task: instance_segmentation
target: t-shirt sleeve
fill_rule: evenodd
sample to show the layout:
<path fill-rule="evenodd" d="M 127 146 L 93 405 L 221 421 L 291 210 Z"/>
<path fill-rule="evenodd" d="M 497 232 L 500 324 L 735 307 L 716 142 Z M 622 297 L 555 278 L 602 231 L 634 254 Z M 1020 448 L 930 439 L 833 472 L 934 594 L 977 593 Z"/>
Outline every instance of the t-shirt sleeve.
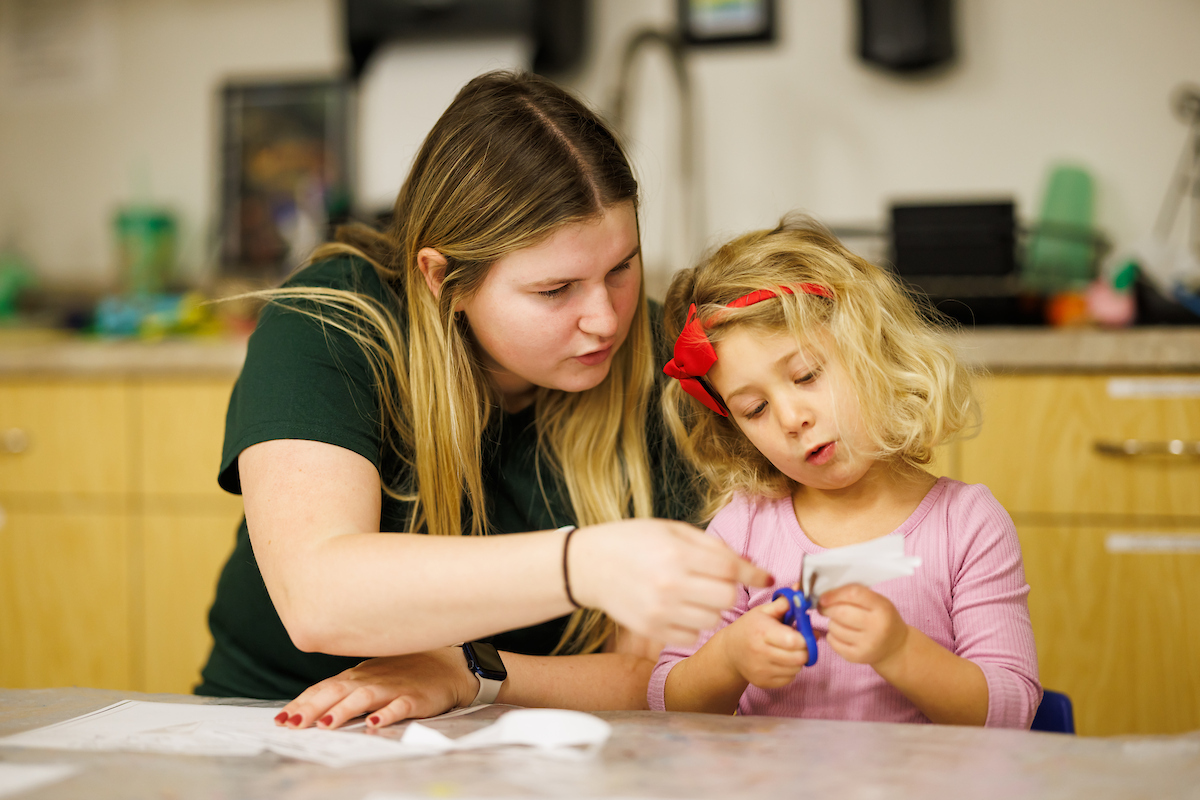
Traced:
<path fill-rule="evenodd" d="M 956 554 L 952 618 L 956 654 L 973 662 L 983 671 L 987 683 L 989 708 L 985 725 L 989 727 L 1029 728 L 1041 698 L 1037 659 L 1027 600 L 1030 589 L 1025 578 L 1018 535 L 1011 518 L 985 486 L 965 486 L 951 518 L 955 531 L 951 541 L 963 544 Z"/>
<path fill-rule="evenodd" d="M 242 492 L 236 459 L 244 449 L 260 442 L 282 439 L 299 439 L 333 444 L 364 456 L 380 470 L 381 436 L 379 404 L 367 356 L 357 342 L 346 333 L 299 310 L 295 300 L 268 303 L 249 342 L 246 359 L 231 396 L 218 481 L 223 488 L 236 494 Z M 304 271 L 288 285 L 302 284 L 348 288 L 364 280 L 358 271 L 372 269 L 364 262 L 342 260 Z"/>
<path fill-rule="evenodd" d="M 739 584 L 736 604 L 723 612 L 720 624 L 711 630 L 703 632 L 695 643 L 689 646 L 669 645 L 662 650 L 649 682 L 647 697 L 649 708 L 653 710 L 665 710 L 665 683 L 670 672 L 679 662 L 695 653 L 714 636 L 716 632 L 732 623 L 749 609 L 750 597 L 748 587 Z M 720 539 L 735 552 L 744 556 L 752 520 L 751 507 L 743 498 L 738 497 L 716 514 L 707 528 L 707 533 Z"/>

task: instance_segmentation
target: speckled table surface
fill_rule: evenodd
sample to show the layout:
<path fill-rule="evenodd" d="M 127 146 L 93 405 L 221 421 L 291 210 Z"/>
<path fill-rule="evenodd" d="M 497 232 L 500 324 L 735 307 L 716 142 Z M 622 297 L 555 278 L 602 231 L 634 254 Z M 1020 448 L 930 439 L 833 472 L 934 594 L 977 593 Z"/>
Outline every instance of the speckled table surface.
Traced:
<path fill-rule="evenodd" d="M 365 798 L 377 792 L 415 798 L 525 797 L 690 798 L 1018 798 L 1200 798 L 1200 732 L 1167 737 L 1091 738 L 1000 730 L 642 712 L 599 713 L 613 725 L 614 733 L 597 757 L 581 761 L 552 760 L 518 751 L 466 752 L 335 769 L 272 755 L 238 758 L 40 750 L 0 747 L 0 764 L 70 764 L 79 768 L 73 776 L 20 795 L 22 800 L 136 798 L 250 798 L 304 800 L 319 798 Z M 192 697 L 71 688 L 34 690 L 0 689 L 0 736 L 68 719 L 124 699 L 187 703 L 211 702 Z M 498 707 L 434 724 L 452 737 L 493 721 L 505 709 Z M 395 726 L 387 735 L 399 735 L 403 726 Z"/>

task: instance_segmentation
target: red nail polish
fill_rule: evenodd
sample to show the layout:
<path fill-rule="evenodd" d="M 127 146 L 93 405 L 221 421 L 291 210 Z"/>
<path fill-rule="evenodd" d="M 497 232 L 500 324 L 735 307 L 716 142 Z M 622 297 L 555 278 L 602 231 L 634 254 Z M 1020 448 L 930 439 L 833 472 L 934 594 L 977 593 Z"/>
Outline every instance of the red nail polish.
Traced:
<path fill-rule="evenodd" d="M 327 714 L 327 715 L 320 719 L 320 724 L 326 726 L 331 725 L 333 721 L 333 718 L 331 714 Z"/>
<path fill-rule="evenodd" d="M 369 718 L 370 724 L 378 726 L 381 720 L 378 715 L 374 715 Z"/>
<path fill-rule="evenodd" d="M 294 714 L 289 718 L 289 723 L 293 725 L 297 725 L 301 724 L 302 720 L 302 716 L 298 714 Z"/>
<path fill-rule="evenodd" d="M 289 716 L 286 711 L 279 713 L 274 719 L 275 722 L 280 724 L 284 723 L 288 720 Z"/>

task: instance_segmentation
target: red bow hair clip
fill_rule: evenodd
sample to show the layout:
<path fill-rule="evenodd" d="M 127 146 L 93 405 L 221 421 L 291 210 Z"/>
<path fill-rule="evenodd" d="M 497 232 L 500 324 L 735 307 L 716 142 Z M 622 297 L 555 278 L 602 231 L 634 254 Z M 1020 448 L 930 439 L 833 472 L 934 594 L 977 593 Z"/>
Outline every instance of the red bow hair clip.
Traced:
<path fill-rule="evenodd" d="M 682 389 L 709 409 L 723 416 L 728 416 L 728 410 L 719 394 L 705 377 L 717 359 L 715 349 L 708 338 L 703 325 L 696 317 L 696 306 L 693 302 L 689 309 L 687 320 L 675 344 L 673 358 L 664 367 L 663 372 L 670 377 L 679 380 Z M 794 295 L 793 288 L 779 285 L 778 290 L 762 289 L 751 292 L 727 304 L 727 308 L 743 308 L 777 296 L 781 292 Z M 824 287 L 811 283 L 802 283 L 797 288 L 804 293 L 832 299 L 832 293 Z"/>

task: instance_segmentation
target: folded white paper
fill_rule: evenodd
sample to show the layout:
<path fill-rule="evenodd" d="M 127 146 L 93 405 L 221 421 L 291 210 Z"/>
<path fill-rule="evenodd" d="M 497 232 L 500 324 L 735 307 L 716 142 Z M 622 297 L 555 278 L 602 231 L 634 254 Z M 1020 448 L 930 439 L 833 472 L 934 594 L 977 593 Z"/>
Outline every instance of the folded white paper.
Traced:
<path fill-rule="evenodd" d="M 607 740 L 611 729 L 602 719 L 580 712 L 546 709 L 520 709 L 506 712 L 497 722 L 454 740 L 414 721 L 399 739 L 361 731 L 280 728 L 273 723 L 278 708 L 123 701 L 91 713 L 42 728 L 0 738 L 0 746 L 78 750 L 134 751 L 212 756 L 251 756 L 266 752 L 337 767 L 382 760 L 433 755 L 449 751 L 492 747 L 527 746 L 544 755 L 560 751 L 572 758 L 594 752 Z"/>
<path fill-rule="evenodd" d="M 921 563 L 920 556 L 904 556 L 904 536 L 897 534 L 892 534 L 858 544 L 831 549 L 823 553 L 806 555 L 803 561 L 800 589 L 807 591 L 814 602 L 825 592 L 852 583 L 860 583 L 868 587 L 890 579 L 912 575 Z"/>

